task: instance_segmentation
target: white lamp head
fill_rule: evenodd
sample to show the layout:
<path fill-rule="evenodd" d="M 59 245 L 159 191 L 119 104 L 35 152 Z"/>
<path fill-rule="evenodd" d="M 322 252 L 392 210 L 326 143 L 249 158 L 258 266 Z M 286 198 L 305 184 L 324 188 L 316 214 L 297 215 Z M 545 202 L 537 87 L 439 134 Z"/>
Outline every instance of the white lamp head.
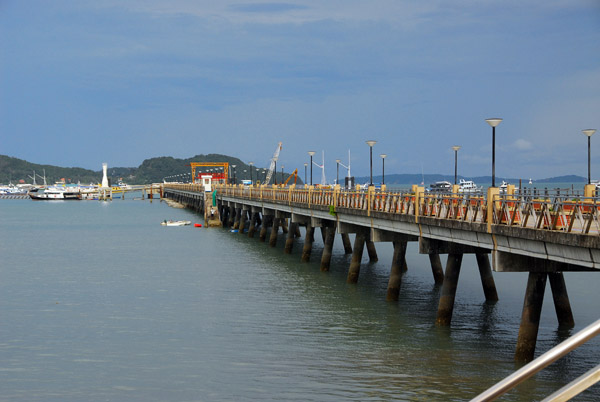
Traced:
<path fill-rule="evenodd" d="M 338 162 L 338 165 L 341 161 L 341 159 L 336 159 L 337 160 L 335 160 L 337 164 Z"/>
<path fill-rule="evenodd" d="M 462 146 L 452 146 L 452 148 L 454 151 L 458 151 L 461 147 Z"/>
<path fill-rule="evenodd" d="M 502 118 L 489 118 L 485 120 L 491 127 L 495 127 L 499 125 L 503 120 Z"/>
<path fill-rule="evenodd" d="M 387 157 L 387 154 L 380 154 L 380 157 L 383 159 Z"/>
<path fill-rule="evenodd" d="M 584 134 L 589 137 L 591 137 L 596 131 L 596 129 L 585 129 L 587 130 L 582 130 L 583 134 Z"/>
<path fill-rule="evenodd" d="M 313 156 L 314 156 L 316 152 L 314 151 L 308 151 L 308 155 Z"/>
<path fill-rule="evenodd" d="M 371 147 L 373 147 L 376 143 L 378 141 L 370 140 L 366 141 L 366 143 Z"/>

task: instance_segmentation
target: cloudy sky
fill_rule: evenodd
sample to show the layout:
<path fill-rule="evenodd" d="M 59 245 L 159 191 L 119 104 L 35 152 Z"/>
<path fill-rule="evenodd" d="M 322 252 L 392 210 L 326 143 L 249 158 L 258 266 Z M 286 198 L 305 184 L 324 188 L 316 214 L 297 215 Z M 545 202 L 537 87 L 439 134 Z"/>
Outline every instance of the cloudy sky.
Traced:
<path fill-rule="evenodd" d="M 369 174 L 369 150 L 365 140 L 378 140 L 374 148 L 374 174 L 381 174 L 381 153 L 387 153 L 386 173 L 454 173 L 454 156 L 451 146 L 459 144 L 459 175 L 472 176 L 491 174 L 491 128 L 483 121 L 490 116 L 504 118 L 496 133 L 496 175 L 539 178 L 569 174 L 587 175 L 587 140 L 580 130 L 600 127 L 600 0 L 458 0 L 454 1 L 354 0 L 247 1 L 139 0 L 0 0 L 0 153 L 39 163 L 100 169 L 103 161 L 112 166 L 138 166 L 144 159 L 158 156 L 189 157 L 197 154 L 224 153 L 265 167 L 280 140 L 284 144 L 278 165 L 302 171 L 310 150 L 316 151 L 319 162 L 324 151 L 328 177 L 334 178 L 336 157 L 346 163 L 350 149 L 353 176 Z M 592 139 L 592 177 L 600 180 L 600 131 Z"/>

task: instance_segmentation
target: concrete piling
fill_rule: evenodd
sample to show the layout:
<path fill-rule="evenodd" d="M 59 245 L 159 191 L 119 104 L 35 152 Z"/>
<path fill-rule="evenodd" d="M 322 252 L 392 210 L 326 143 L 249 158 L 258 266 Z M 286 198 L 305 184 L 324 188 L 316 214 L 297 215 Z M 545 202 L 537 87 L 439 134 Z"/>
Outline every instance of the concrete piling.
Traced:
<path fill-rule="evenodd" d="M 332 254 L 333 246 L 335 238 L 336 227 L 334 224 L 326 227 L 326 237 L 322 254 L 320 270 L 323 271 L 329 271 Z"/>
<path fill-rule="evenodd" d="M 547 278 L 547 273 L 542 273 L 530 272 L 529 274 L 524 302 L 515 355 L 515 361 L 520 362 L 528 362 L 533 360 L 536 344 L 543 301 Z"/>
<path fill-rule="evenodd" d="M 274 217 L 273 220 L 271 232 L 269 242 L 269 246 L 271 247 L 275 247 L 276 245 L 277 239 L 280 223 L 281 218 Z"/>
<path fill-rule="evenodd" d="M 557 317 L 560 328 L 573 328 L 575 325 L 565 282 L 563 272 L 548 273 Z"/>
<path fill-rule="evenodd" d="M 360 267 L 364 248 L 367 236 L 365 232 L 358 232 L 355 237 L 354 248 L 347 278 L 347 283 L 357 283 L 360 271 Z"/>
<path fill-rule="evenodd" d="M 367 238 L 366 243 L 367 249 L 369 257 L 370 262 L 377 262 L 378 258 L 374 242 L 368 239 Z"/>
<path fill-rule="evenodd" d="M 449 326 L 451 322 L 457 286 L 459 277 L 463 254 L 449 254 L 448 257 L 441 295 L 439 303 L 436 321 L 436 325 L 443 326 Z"/>
<path fill-rule="evenodd" d="M 252 212 L 251 215 L 250 223 L 248 231 L 248 237 L 253 238 L 256 230 L 256 225 L 259 212 Z"/>
<path fill-rule="evenodd" d="M 243 234 L 247 217 L 247 210 L 246 210 L 242 208 L 240 211 L 241 212 L 239 222 L 239 227 L 238 229 L 240 234 Z"/>
<path fill-rule="evenodd" d="M 352 254 L 352 248 L 348 233 L 342 233 L 341 235 L 344 248 L 345 254 Z"/>
<path fill-rule="evenodd" d="M 265 242 L 268 228 L 272 223 L 274 217 L 271 215 L 265 215 L 267 216 L 263 216 L 263 221 L 261 227 L 261 229 L 259 235 L 259 239 L 261 242 Z"/>
<path fill-rule="evenodd" d="M 439 254 L 435 253 L 433 254 L 428 254 L 431 266 L 434 282 L 437 285 L 442 285 L 444 281 L 444 273 Z"/>
<path fill-rule="evenodd" d="M 314 240 L 314 235 L 315 227 L 308 225 L 307 225 L 304 245 L 301 260 L 303 262 L 309 262 L 312 251 L 312 247 Z"/>
<path fill-rule="evenodd" d="M 394 251 L 388 284 L 386 300 L 389 301 L 397 301 L 399 297 L 399 294 L 403 272 L 403 266 L 405 263 L 405 258 L 407 242 L 400 241 L 398 242 L 394 241 L 393 244 Z"/>
<path fill-rule="evenodd" d="M 491 302 L 495 302 L 499 300 L 488 256 L 487 254 L 476 253 L 476 258 L 480 274 L 482 286 L 483 288 L 486 301 Z"/>
<path fill-rule="evenodd" d="M 297 229 L 298 223 L 291 222 L 290 227 L 286 237 L 286 241 L 284 251 L 287 254 L 291 254 L 293 246 L 295 234 Z"/>

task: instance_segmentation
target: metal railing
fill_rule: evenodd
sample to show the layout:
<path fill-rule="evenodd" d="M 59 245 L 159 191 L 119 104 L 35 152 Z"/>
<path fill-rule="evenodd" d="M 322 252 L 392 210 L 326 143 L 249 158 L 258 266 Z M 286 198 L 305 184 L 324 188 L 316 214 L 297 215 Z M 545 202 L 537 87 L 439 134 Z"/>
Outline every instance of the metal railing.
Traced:
<path fill-rule="evenodd" d="M 421 186 L 414 191 L 410 190 L 390 191 L 363 191 L 326 188 L 297 188 L 289 187 L 214 185 L 219 194 L 239 198 L 285 204 L 305 204 L 309 207 L 316 206 L 362 210 L 369 215 L 374 212 L 381 213 L 409 215 L 471 223 L 481 223 L 550 231 L 595 235 L 600 235 L 600 197 L 580 197 L 563 191 L 523 191 L 512 194 L 495 194 L 492 198 L 493 202 L 488 202 L 487 197 L 477 194 L 428 193 Z M 186 191 L 203 191 L 200 184 L 166 184 L 164 188 L 174 188 Z"/>
<path fill-rule="evenodd" d="M 534 360 L 471 400 L 471 402 L 483 402 L 492 401 L 504 394 L 554 362 L 577 348 L 589 340 L 600 334 L 600 320 L 598 320 L 540 356 Z M 557 391 L 542 401 L 545 402 L 551 402 L 566 401 L 584 391 L 593 385 L 600 381 L 600 365 L 594 368 Z"/>

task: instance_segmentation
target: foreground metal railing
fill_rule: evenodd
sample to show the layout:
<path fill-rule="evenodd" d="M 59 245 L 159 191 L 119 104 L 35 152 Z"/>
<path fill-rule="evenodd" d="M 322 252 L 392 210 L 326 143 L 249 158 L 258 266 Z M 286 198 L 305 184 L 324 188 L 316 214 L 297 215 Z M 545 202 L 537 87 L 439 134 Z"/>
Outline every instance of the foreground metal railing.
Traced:
<path fill-rule="evenodd" d="M 535 374 L 596 336 L 600 333 L 600 319 L 593 323 L 537 358 L 514 373 L 471 400 L 471 402 L 483 402 L 492 401 L 509 391 Z M 551 402 L 566 401 L 584 391 L 593 385 L 600 381 L 600 364 L 546 398 L 542 402 Z"/>
<path fill-rule="evenodd" d="M 369 216 L 372 212 L 420 216 L 437 219 L 454 220 L 470 223 L 482 223 L 541 230 L 594 235 L 600 235 L 600 197 L 581 197 L 561 191 L 547 191 L 543 192 L 529 191 L 516 192 L 512 194 L 495 194 L 491 196 L 493 202 L 489 203 L 486 196 L 479 194 L 429 193 L 420 186 L 410 190 L 388 191 L 370 191 L 346 190 L 331 188 L 303 188 L 264 186 L 247 186 L 215 185 L 219 194 L 251 200 L 267 201 L 284 204 L 305 204 L 309 207 L 314 206 L 323 206 L 335 209 L 342 208 L 364 210 Z M 199 184 L 167 184 L 164 188 L 173 188 L 186 191 L 203 191 Z"/>

